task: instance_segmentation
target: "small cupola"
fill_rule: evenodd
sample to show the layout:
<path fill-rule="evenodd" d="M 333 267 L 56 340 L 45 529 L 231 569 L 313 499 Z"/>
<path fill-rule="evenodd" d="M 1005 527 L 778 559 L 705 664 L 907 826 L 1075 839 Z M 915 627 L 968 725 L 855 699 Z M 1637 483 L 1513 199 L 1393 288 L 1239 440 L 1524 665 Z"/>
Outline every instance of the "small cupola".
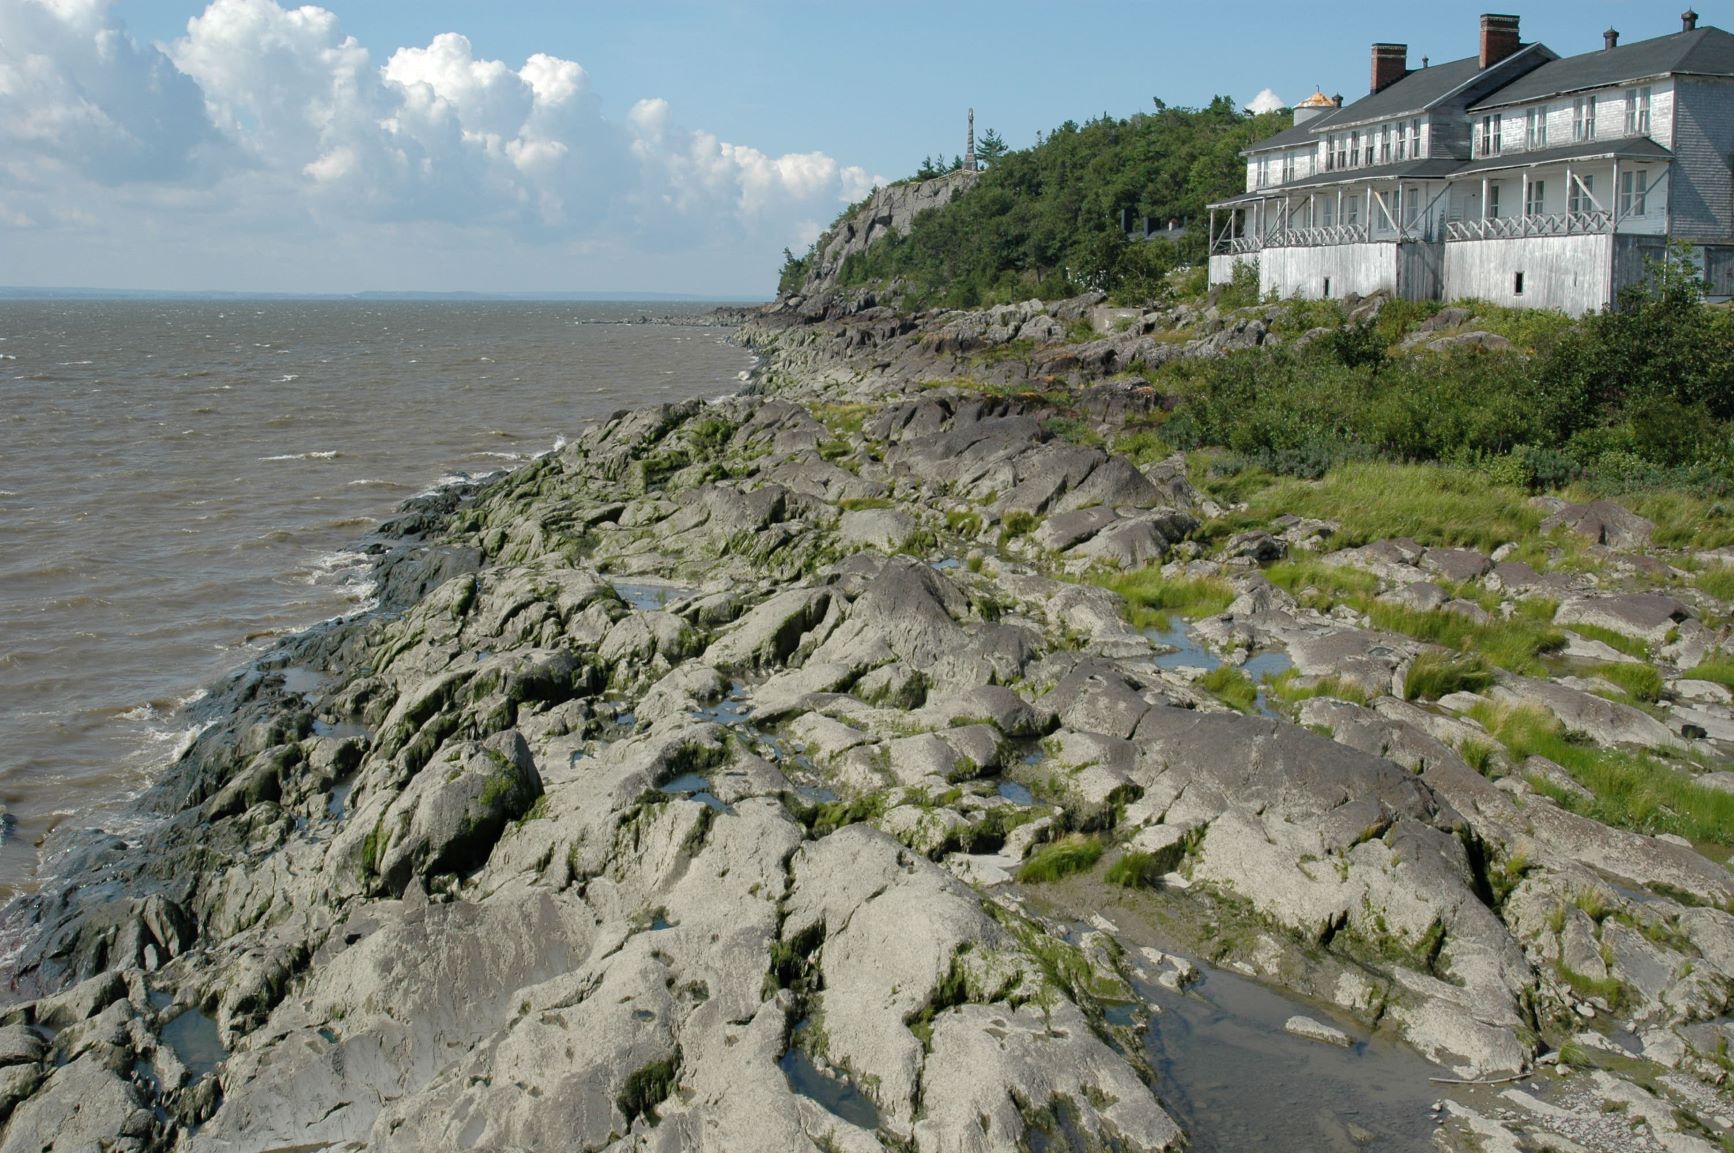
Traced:
<path fill-rule="evenodd" d="M 1296 105 L 1294 109 L 1294 124 L 1298 126 L 1334 110 L 1336 106 L 1330 97 L 1326 96 L 1321 89 L 1305 100 Z"/>

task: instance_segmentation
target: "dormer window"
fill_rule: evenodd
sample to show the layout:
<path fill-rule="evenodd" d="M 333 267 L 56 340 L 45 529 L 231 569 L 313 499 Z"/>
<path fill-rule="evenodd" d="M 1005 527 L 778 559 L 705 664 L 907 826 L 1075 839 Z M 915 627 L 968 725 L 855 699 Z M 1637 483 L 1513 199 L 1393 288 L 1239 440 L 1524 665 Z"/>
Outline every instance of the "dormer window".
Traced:
<path fill-rule="evenodd" d="M 1646 86 L 1628 90 L 1626 96 L 1626 118 L 1625 131 L 1628 136 L 1648 135 L 1651 129 L 1651 87 Z"/>
<path fill-rule="evenodd" d="M 1483 157 L 1500 155 L 1502 148 L 1502 114 L 1495 113 L 1481 117 L 1478 138 L 1478 154 Z"/>

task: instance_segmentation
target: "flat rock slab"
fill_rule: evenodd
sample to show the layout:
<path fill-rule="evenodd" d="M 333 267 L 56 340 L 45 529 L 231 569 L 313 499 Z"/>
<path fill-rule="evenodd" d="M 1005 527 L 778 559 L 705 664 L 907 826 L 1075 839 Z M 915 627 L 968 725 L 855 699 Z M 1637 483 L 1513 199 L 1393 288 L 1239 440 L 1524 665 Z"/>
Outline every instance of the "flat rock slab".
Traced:
<path fill-rule="evenodd" d="M 1654 643 L 1663 642 L 1670 630 L 1693 616 L 1691 610 L 1674 598 L 1654 593 L 1635 593 L 1604 597 L 1575 597 L 1564 601 L 1556 615 L 1556 623 L 1563 625 L 1578 624 L 1604 628 L 1622 635 Z"/>
<path fill-rule="evenodd" d="M 1296 1015 L 1289 1018 L 1284 1025 L 1284 1031 L 1297 1037 L 1343 1048 L 1351 1048 L 1354 1043 L 1352 1038 L 1343 1031 L 1331 1026 L 1302 1015 Z"/>
<path fill-rule="evenodd" d="M 1596 501 L 1585 504 L 1567 504 L 1543 521 L 1541 527 L 1545 531 L 1562 526 L 1596 543 L 1622 549 L 1639 548 L 1648 544 L 1654 529 L 1653 523 L 1611 501 Z"/>

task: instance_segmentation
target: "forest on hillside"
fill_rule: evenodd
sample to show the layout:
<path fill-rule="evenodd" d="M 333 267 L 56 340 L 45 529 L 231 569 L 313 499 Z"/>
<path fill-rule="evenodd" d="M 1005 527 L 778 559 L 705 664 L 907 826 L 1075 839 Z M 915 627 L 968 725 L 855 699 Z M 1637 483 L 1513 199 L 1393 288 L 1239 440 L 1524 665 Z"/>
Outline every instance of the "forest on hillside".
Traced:
<path fill-rule="evenodd" d="M 1202 108 L 1169 107 L 1157 100 L 1153 111 L 1121 119 L 1105 116 L 1081 124 L 1068 120 L 1027 148 L 992 157 L 976 186 L 947 206 L 918 217 L 907 234 L 888 238 L 846 261 L 839 278 L 844 287 L 900 280 L 902 304 L 970 307 L 1038 296 L 1049 300 L 1097 289 L 1130 298 L 1149 298 L 1176 265 L 1201 262 L 1207 245 L 1206 206 L 1244 187 L 1245 162 L 1240 150 L 1288 126 L 1287 113 L 1247 114 L 1225 96 Z M 1136 232 L 1144 219 L 1164 223 L 1175 217 L 1191 225 L 1176 238 L 1128 239 L 1123 220 Z M 784 288 L 798 282 L 806 261 L 791 256 L 784 270 Z M 923 175 L 935 175 L 936 165 L 924 160 Z"/>

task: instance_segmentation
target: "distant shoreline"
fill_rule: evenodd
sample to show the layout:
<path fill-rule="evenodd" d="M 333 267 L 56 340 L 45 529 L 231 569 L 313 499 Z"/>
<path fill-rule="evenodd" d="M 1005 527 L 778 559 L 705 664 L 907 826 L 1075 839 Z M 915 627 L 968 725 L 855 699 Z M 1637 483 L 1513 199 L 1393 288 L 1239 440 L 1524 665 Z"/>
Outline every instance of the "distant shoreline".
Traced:
<path fill-rule="evenodd" d="M 625 303 L 687 303 L 759 305 L 764 297 L 644 292 L 579 292 L 515 293 L 374 291 L 351 293 L 298 293 L 106 289 L 92 288 L 0 287 L 0 301 L 89 300 L 225 301 L 489 302 L 522 303 L 544 302 Z"/>

